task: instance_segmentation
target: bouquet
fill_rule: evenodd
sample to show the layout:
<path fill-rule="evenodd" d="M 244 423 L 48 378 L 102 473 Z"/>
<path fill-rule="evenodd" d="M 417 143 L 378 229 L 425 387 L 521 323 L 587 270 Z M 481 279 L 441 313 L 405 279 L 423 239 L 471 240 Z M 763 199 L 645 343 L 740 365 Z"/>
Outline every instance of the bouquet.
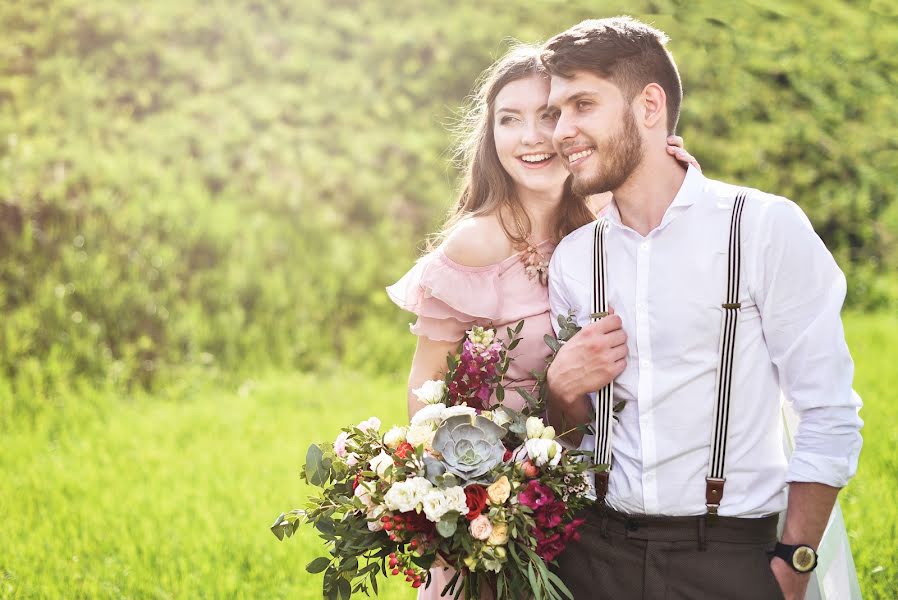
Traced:
<path fill-rule="evenodd" d="M 332 444 L 313 444 L 308 450 L 303 477 L 322 491 L 310 499 L 307 508 L 280 515 L 271 529 L 279 539 L 293 535 L 300 523 L 312 523 L 326 543 L 327 555 L 312 560 L 305 568 L 311 573 L 323 573 L 323 591 L 326 598 L 348 598 L 354 593 L 377 593 L 379 576 L 402 576 L 414 588 L 429 584 L 431 567 L 452 566 L 457 572 L 440 593 L 453 598 L 477 599 L 485 587 L 498 599 L 573 597 L 549 566 L 570 540 L 579 538 L 577 512 L 589 505 L 587 470 L 595 467 L 578 452 L 565 449 L 540 416 L 544 410 L 543 395 L 517 388 L 527 404 L 519 412 L 503 405 L 506 372 L 511 360 L 509 353 L 518 344 L 522 321 L 502 341 L 493 329 L 477 327 L 468 332 L 457 353 L 448 357 L 446 379 L 429 381 L 413 392 L 425 405 L 406 426 L 395 426 L 381 434 L 381 421 L 375 417 L 343 430 Z M 489 406 L 494 395 L 499 405 Z"/>

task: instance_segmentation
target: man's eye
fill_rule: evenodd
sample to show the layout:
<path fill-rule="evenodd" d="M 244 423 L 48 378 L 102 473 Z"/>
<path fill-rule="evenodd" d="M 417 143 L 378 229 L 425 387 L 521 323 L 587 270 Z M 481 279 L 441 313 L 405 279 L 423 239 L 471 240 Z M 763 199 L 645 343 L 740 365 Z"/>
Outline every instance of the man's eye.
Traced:
<path fill-rule="evenodd" d="M 578 101 L 576 105 L 578 110 L 585 110 L 591 106 L 591 102 L 581 100 L 579 101 Z"/>
<path fill-rule="evenodd" d="M 545 121 L 549 121 L 552 122 L 557 121 L 558 118 L 557 113 L 551 113 L 547 112 L 542 115 L 542 119 Z"/>

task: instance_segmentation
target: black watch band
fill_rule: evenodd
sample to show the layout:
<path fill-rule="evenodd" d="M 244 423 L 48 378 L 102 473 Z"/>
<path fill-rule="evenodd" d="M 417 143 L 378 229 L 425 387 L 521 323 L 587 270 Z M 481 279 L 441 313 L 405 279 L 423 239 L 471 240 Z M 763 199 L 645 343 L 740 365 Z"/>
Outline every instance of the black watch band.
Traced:
<path fill-rule="evenodd" d="M 811 546 L 803 544 L 794 545 L 790 545 L 777 542 L 774 550 L 771 556 L 781 558 L 794 570 L 799 573 L 807 573 L 812 571 L 816 568 L 818 561 L 817 553 Z"/>

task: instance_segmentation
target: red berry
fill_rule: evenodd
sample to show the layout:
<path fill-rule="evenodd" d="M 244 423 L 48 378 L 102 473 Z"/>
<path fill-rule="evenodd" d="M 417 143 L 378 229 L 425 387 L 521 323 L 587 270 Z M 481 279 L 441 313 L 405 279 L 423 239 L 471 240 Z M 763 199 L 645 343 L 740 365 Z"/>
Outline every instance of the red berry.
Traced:
<path fill-rule="evenodd" d="M 395 568 L 391 571 L 392 575 L 398 575 L 400 572 L 401 571 L 397 568 Z"/>
<path fill-rule="evenodd" d="M 407 582 L 411 582 L 413 581 L 413 577 L 411 576 L 406 576 L 406 580 Z"/>
<path fill-rule="evenodd" d="M 414 588 L 418 588 L 422 585 L 422 581 L 421 580 L 417 580 L 412 583 L 412 587 Z"/>

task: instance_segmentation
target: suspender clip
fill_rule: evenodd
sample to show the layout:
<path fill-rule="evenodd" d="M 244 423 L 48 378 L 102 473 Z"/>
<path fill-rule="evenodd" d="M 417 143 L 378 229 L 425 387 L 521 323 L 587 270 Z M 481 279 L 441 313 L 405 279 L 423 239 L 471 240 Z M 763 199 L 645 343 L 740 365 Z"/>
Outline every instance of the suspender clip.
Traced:
<path fill-rule="evenodd" d="M 723 303 L 722 306 L 725 309 L 741 309 L 741 303 L 737 302 L 735 303 Z"/>
<path fill-rule="evenodd" d="M 595 474 L 595 483 L 597 500 L 603 501 L 607 494 L 609 478 L 609 472 L 606 470 Z"/>
<path fill-rule="evenodd" d="M 606 311 L 591 313 L 589 318 L 595 321 L 596 321 L 609 315 L 610 313 Z"/>
<path fill-rule="evenodd" d="M 725 480 L 724 478 L 720 478 L 706 477 L 706 501 L 707 511 L 709 515 L 717 515 L 720 504 L 723 496 Z"/>

